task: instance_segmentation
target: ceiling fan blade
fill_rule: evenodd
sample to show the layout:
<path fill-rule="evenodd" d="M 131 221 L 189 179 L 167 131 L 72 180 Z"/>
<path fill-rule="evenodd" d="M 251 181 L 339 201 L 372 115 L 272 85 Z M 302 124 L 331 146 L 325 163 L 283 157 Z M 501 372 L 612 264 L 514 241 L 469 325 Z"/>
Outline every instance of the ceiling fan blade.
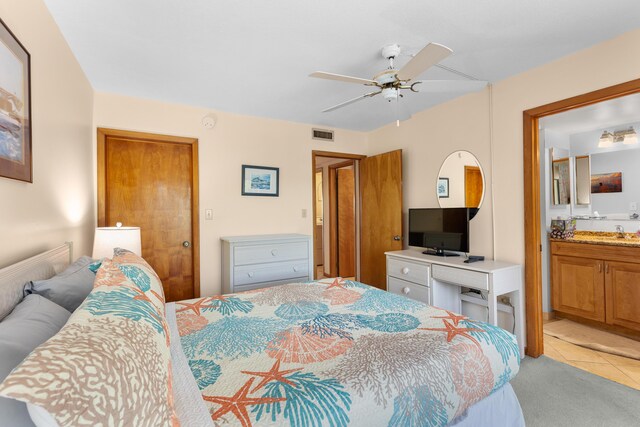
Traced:
<path fill-rule="evenodd" d="M 435 65 L 447 57 L 452 53 L 452 50 L 445 46 L 435 43 L 429 43 L 406 64 L 401 68 L 397 74 L 397 78 L 402 81 L 408 81 L 416 77 L 431 67 Z"/>
<path fill-rule="evenodd" d="M 411 85 L 411 89 L 415 92 L 436 93 L 459 92 L 472 92 L 479 91 L 486 87 L 488 83 L 487 81 L 471 80 L 422 80 L 420 81 L 416 81 Z"/>
<path fill-rule="evenodd" d="M 323 112 L 329 112 L 338 109 L 356 102 L 365 98 L 374 96 L 382 92 L 380 91 L 374 91 L 376 92 L 371 92 L 360 96 L 341 103 L 328 108 L 322 111 Z"/>
<path fill-rule="evenodd" d="M 354 77 L 324 72 L 318 71 L 308 75 L 311 77 L 319 78 L 344 82 L 371 85 L 375 86 L 378 83 L 373 80 Z"/>

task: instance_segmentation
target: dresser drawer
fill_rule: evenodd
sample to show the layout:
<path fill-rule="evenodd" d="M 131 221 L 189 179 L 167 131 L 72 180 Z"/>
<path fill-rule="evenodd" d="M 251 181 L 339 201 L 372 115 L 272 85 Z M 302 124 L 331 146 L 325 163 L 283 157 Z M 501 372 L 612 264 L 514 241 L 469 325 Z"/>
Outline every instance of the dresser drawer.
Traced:
<path fill-rule="evenodd" d="M 279 243 L 245 246 L 238 246 L 234 248 L 234 266 L 254 264 L 277 262 L 302 259 L 309 259 L 309 251 L 308 242 L 291 242 L 289 243 Z"/>
<path fill-rule="evenodd" d="M 309 280 L 308 261 L 306 260 L 296 262 L 289 262 L 272 264 L 254 265 L 243 266 L 234 268 L 233 286 L 238 286 L 257 283 L 276 281 L 291 279 L 300 279 L 304 281 Z"/>
<path fill-rule="evenodd" d="M 489 290 L 489 281 L 488 274 L 469 270 L 438 265 L 432 265 L 432 275 L 433 279 L 458 285 L 459 286 L 466 286 L 476 289 Z"/>
<path fill-rule="evenodd" d="M 404 280 L 427 286 L 429 282 L 429 265 L 415 263 L 408 261 L 391 258 L 388 258 L 387 269 L 387 275 Z"/>
<path fill-rule="evenodd" d="M 400 295 L 422 302 L 426 304 L 430 304 L 430 292 L 429 287 L 420 285 L 402 280 L 392 277 L 388 277 L 388 291 L 395 294 Z"/>

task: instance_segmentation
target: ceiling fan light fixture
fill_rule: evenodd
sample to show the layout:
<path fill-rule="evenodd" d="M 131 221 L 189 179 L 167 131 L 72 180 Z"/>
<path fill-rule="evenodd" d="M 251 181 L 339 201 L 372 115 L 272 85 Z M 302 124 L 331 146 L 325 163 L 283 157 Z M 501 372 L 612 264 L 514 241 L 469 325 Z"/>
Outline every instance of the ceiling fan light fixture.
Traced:
<path fill-rule="evenodd" d="M 613 143 L 613 134 L 607 131 L 604 131 L 599 140 L 598 147 L 601 148 L 605 148 L 610 147 Z"/>

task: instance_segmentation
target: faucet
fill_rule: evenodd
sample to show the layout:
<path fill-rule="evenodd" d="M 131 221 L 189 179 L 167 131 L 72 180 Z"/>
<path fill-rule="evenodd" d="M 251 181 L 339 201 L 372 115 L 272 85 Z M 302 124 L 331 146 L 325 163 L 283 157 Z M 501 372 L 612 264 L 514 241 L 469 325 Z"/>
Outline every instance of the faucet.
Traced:
<path fill-rule="evenodd" d="M 616 225 L 615 229 L 618 234 L 617 238 L 625 238 L 624 229 L 622 225 Z"/>

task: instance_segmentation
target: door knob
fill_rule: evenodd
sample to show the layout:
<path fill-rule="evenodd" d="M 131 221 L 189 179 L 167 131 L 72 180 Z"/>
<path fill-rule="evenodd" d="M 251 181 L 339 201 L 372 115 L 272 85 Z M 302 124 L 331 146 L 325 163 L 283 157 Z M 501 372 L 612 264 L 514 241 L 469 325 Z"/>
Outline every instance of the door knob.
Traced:
<path fill-rule="evenodd" d="M 409 287 L 405 287 L 402 289 L 402 293 L 405 294 L 405 295 L 410 293 L 410 289 Z"/>
<path fill-rule="evenodd" d="M 190 245 L 190 242 L 185 240 L 185 241 L 182 242 L 182 245 L 186 248 L 190 247 L 191 243 Z"/>
<path fill-rule="evenodd" d="M 396 234 L 393 238 L 394 241 L 401 241 L 401 236 L 397 235 Z"/>

